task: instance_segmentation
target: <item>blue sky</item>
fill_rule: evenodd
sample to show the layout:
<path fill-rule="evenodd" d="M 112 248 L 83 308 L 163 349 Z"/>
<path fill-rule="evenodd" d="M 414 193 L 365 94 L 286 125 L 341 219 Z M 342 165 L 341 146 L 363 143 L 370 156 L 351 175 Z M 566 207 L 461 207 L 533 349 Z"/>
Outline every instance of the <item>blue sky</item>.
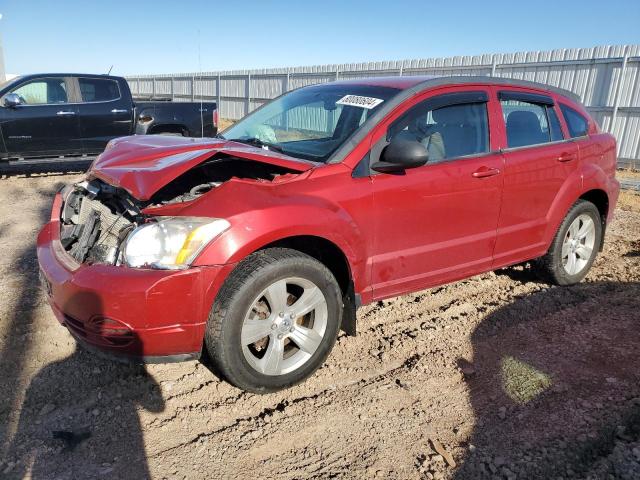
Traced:
<path fill-rule="evenodd" d="M 0 30 L 4 47 L 6 71 L 14 74 L 51 71 L 106 72 L 112 64 L 114 74 L 190 72 L 199 70 L 198 44 L 203 71 L 417 58 L 630 43 L 640 43 L 640 0 L 634 0 L 476 1 L 465 0 L 411 1 L 245 1 L 84 0 L 0 0 Z"/>

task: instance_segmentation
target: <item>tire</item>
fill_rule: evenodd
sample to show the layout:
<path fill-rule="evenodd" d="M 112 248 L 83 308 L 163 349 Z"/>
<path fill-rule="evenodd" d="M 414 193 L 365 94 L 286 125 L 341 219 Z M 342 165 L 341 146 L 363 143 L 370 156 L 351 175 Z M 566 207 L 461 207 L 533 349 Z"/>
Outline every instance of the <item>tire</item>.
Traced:
<path fill-rule="evenodd" d="M 342 317 L 342 298 L 340 289 L 333 275 L 324 265 L 313 258 L 296 250 L 281 248 L 270 248 L 252 254 L 238 264 L 226 280 L 217 296 L 208 319 L 205 336 L 206 347 L 213 363 L 214 370 L 224 379 L 239 388 L 256 393 L 268 393 L 287 388 L 308 378 L 323 364 L 335 343 Z M 313 304 L 315 309 L 303 314 Z M 304 295 L 303 302 L 295 303 Z"/>
<path fill-rule="evenodd" d="M 556 234 L 547 253 L 536 261 L 535 265 L 538 272 L 543 279 L 557 285 L 573 285 L 583 280 L 594 262 L 601 244 L 603 229 L 601 216 L 596 206 L 590 202 L 583 200 L 578 200 L 571 208 L 565 217 Z M 589 228 L 589 218 L 592 223 L 592 232 L 580 238 Z M 572 240 L 576 240 L 573 246 L 570 245 Z"/>

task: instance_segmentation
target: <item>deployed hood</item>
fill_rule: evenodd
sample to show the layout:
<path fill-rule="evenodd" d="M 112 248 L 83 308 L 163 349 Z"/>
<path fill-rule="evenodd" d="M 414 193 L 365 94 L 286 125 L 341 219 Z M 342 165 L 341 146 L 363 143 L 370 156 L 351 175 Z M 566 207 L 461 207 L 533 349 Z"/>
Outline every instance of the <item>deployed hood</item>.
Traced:
<path fill-rule="evenodd" d="M 127 190 L 131 195 L 139 200 L 148 200 L 155 193 L 170 182 L 194 167 L 217 154 L 222 154 L 285 168 L 297 172 L 303 172 L 314 167 L 316 163 L 291 157 L 286 155 L 236 142 L 210 138 L 200 139 L 155 135 L 153 136 L 133 136 L 120 138 L 110 142 L 104 152 L 95 160 L 88 173 L 89 178 L 99 178 L 110 184 Z"/>

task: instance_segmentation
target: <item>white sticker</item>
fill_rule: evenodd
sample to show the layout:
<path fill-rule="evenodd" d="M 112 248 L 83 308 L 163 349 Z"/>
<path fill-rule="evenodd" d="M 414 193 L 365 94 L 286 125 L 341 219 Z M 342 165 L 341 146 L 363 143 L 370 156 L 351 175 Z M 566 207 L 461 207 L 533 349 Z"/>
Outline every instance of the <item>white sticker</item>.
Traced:
<path fill-rule="evenodd" d="M 371 97 L 360 96 L 356 95 L 346 95 L 335 103 L 337 104 L 351 106 L 359 107 L 367 109 L 372 109 L 374 108 L 384 101 L 384 100 Z"/>

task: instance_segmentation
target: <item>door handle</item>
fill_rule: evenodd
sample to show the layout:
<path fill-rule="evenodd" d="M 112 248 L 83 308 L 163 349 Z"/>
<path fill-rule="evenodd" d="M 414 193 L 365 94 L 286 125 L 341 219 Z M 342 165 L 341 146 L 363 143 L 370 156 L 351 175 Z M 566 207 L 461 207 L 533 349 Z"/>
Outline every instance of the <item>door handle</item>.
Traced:
<path fill-rule="evenodd" d="M 562 153 L 557 159 L 558 162 L 568 162 L 574 160 L 576 157 L 576 155 L 572 153 Z"/>
<path fill-rule="evenodd" d="M 124 109 L 113 109 L 112 108 L 111 113 L 115 114 L 122 113 L 128 113 L 128 110 Z"/>
<path fill-rule="evenodd" d="M 500 174 L 500 170 L 496 168 L 480 167 L 480 168 L 471 174 L 475 178 L 484 178 L 494 176 Z"/>
<path fill-rule="evenodd" d="M 56 112 L 56 115 L 61 116 L 71 116 L 76 115 L 76 112 L 74 111 L 61 111 L 63 110 Z"/>

